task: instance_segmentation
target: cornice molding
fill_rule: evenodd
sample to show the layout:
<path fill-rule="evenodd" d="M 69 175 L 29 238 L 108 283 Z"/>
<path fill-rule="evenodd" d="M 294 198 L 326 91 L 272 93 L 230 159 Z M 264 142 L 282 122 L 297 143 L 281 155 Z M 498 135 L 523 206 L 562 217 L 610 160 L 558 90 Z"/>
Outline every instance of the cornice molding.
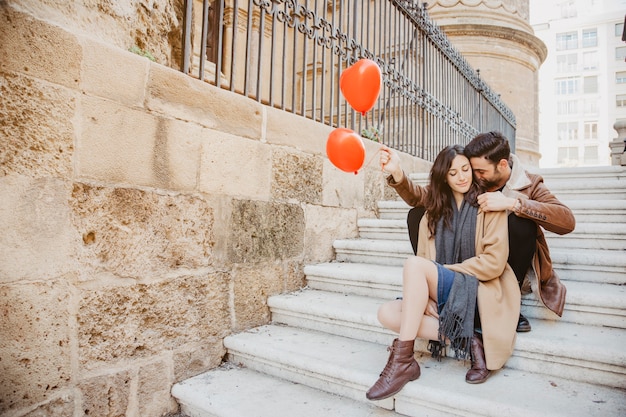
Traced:
<path fill-rule="evenodd" d="M 528 0 L 511 0 L 507 1 L 499 0 L 437 0 L 433 2 L 429 2 L 427 9 L 429 10 L 438 6 L 444 8 L 453 8 L 461 5 L 470 8 L 484 6 L 493 10 L 501 9 L 508 14 L 520 15 L 521 20 L 528 21 L 529 17 L 529 11 Z"/>
<path fill-rule="evenodd" d="M 469 24 L 450 24 L 448 25 L 441 25 L 440 28 L 450 37 L 459 37 L 463 36 L 495 38 L 501 39 L 520 44 L 536 55 L 540 65 L 544 62 L 548 53 L 546 45 L 538 38 L 530 33 L 506 27 L 491 25 Z"/>

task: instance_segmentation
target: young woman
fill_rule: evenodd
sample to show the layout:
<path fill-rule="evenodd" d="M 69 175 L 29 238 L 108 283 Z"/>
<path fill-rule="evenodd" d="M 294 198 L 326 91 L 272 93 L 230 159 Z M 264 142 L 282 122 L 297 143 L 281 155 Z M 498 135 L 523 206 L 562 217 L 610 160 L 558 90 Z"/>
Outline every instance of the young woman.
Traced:
<path fill-rule="evenodd" d="M 481 383 L 487 379 L 491 371 L 502 367 L 513 351 L 520 306 L 520 293 L 514 273 L 507 263 L 508 247 L 507 212 L 482 212 L 476 201 L 480 190 L 472 179 L 472 171 L 469 161 L 463 154 L 463 147 L 457 145 L 444 148 L 438 155 L 430 172 L 429 185 L 425 188 L 413 184 L 400 168 L 399 155 L 383 145 L 380 160 L 383 170 L 391 174 L 387 181 L 410 206 L 425 206 L 426 214 L 420 223 L 417 256 L 411 256 L 405 261 L 403 269 L 403 297 L 380 306 L 378 317 L 383 326 L 399 333 L 391 347 L 388 361 L 378 380 L 366 393 L 369 400 L 381 400 L 397 393 L 409 382 L 420 377 L 420 368 L 414 357 L 414 341 L 417 337 L 449 343 L 458 358 L 471 357 L 472 367 L 465 376 L 468 383 Z M 475 330 L 474 315 L 476 308 L 480 314 L 481 334 Z"/>

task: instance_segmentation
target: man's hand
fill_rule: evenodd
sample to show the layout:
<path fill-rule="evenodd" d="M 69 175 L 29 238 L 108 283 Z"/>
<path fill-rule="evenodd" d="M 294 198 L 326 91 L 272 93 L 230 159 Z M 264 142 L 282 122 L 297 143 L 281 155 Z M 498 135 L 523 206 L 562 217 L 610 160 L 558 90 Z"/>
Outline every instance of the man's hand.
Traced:
<path fill-rule="evenodd" d="M 490 192 L 484 193 L 478 196 L 478 203 L 481 209 L 486 212 L 495 211 L 513 210 L 514 207 L 517 200 L 514 198 L 510 198 L 505 196 L 499 191 L 495 192 Z"/>

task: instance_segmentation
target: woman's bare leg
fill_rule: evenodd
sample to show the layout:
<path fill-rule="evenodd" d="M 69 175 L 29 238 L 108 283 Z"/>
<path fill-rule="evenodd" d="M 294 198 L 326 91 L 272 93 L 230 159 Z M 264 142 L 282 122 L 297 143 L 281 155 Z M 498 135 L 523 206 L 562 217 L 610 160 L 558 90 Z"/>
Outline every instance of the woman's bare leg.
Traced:
<path fill-rule="evenodd" d="M 378 311 L 378 320 L 384 327 L 397 333 L 400 333 L 401 318 L 402 304 L 402 300 L 393 300 L 381 305 Z M 430 340 L 437 340 L 438 336 L 439 322 L 437 318 L 428 315 L 424 315 L 419 329 L 417 335 L 417 337 Z"/>
<path fill-rule="evenodd" d="M 416 380 L 421 374 L 420 368 L 414 356 L 414 341 L 420 329 L 429 335 L 437 333 L 432 330 L 438 328 L 438 320 L 425 314 L 429 299 L 437 300 L 437 266 L 432 262 L 416 256 L 406 259 L 403 270 L 403 300 L 385 304 L 378 312 L 382 323 L 399 330 L 399 337 L 394 340 L 390 350 L 390 354 L 387 364 L 376 382 L 366 393 L 367 398 L 371 400 L 379 400 L 387 398 L 397 393 L 410 381 Z"/>
<path fill-rule="evenodd" d="M 414 340 L 417 336 L 423 320 L 429 298 L 437 301 L 437 280 L 438 274 L 436 265 L 432 261 L 419 257 L 410 257 L 404 262 L 403 275 L 403 297 L 400 318 L 399 340 L 403 341 Z"/>

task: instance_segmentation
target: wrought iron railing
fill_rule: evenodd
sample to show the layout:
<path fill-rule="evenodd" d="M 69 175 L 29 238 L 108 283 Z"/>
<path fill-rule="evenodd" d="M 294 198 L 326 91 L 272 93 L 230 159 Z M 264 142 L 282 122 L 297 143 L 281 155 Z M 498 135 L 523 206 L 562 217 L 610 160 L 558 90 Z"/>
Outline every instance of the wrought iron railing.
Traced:
<path fill-rule="evenodd" d="M 515 116 L 451 44 L 440 28 L 430 20 L 424 7 L 414 1 L 376 0 L 309 0 L 301 1 L 279 0 L 185 0 L 185 18 L 183 72 L 264 103 L 336 127 L 347 127 L 399 150 L 432 161 L 442 147 L 455 143 L 465 144 L 480 131 L 499 130 L 510 139 L 513 149 L 515 138 Z M 381 70 L 383 83 L 375 106 L 364 115 L 352 109 L 341 94 L 339 83 L 342 72 L 362 57 L 376 61 Z"/>

